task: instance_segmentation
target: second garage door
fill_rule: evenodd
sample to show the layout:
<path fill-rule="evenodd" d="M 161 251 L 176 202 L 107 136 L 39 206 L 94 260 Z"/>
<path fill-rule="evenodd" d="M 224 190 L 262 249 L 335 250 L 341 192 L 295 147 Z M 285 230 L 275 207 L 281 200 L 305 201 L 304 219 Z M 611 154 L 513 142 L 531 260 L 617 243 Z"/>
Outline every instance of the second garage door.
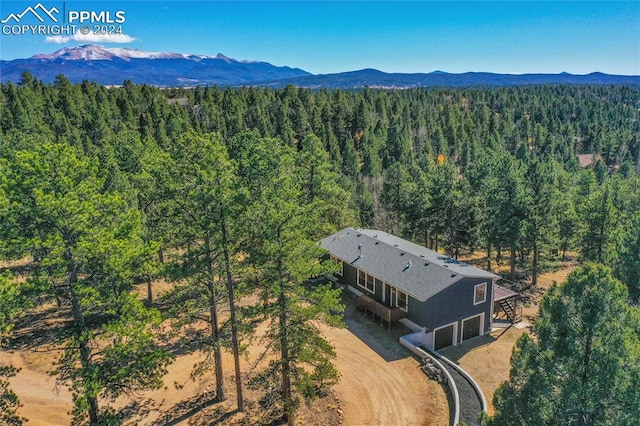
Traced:
<path fill-rule="evenodd" d="M 481 315 L 464 320 L 462 324 L 463 331 L 462 334 L 462 339 L 463 341 L 480 335 Z"/>

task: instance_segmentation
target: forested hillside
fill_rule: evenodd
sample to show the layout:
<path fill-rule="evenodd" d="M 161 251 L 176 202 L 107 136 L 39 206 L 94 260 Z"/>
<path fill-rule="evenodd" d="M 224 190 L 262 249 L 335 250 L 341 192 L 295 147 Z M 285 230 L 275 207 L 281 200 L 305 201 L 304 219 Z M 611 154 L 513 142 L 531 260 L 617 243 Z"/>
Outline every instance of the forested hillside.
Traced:
<path fill-rule="evenodd" d="M 208 330 L 182 336 L 191 350 L 203 351 L 215 372 L 217 397 L 224 400 L 220 354 L 225 347 L 235 353 L 235 363 L 256 321 L 266 319 L 271 325 L 267 334 L 274 359 L 268 368 L 243 383 L 236 368 L 238 402 L 242 405 L 242 384 L 264 389 L 266 400 L 280 400 L 279 414 L 292 420 L 300 398 L 312 398 L 338 379 L 330 363 L 334 351 L 317 330 L 317 320 L 339 326 L 341 307 L 338 293 L 330 287 L 301 285 L 309 278 L 330 271 L 333 264 L 321 261 L 316 241 L 344 226 L 373 227 L 402 235 L 454 257 L 476 252 L 483 253 L 487 270 L 508 261 L 510 279 L 526 279 L 535 285 L 539 273 L 567 257 L 607 264 L 637 303 L 640 295 L 640 90 L 623 86 L 533 86 L 529 87 L 342 91 L 332 90 L 198 87 L 194 89 L 162 89 L 125 82 L 122 88 L 108 88 L 91 83 L 72 84 L 61 75 L 49 86 L 24 73 L 20 84 L 0 85 L 0 260 L 32 259 L 28 282 L 16 285 L 9 267 L 0 280 L 0 295 L 7 295 L 0 311 L 0 333 L 8 339 L 12 321 L 26 309 L 50 299 L 67 312 L 74 326 L 62 337 L 66 348 L 55 373 L 74 388 L 77 418 L 95 422 L 116 414 L 101 402 L 125 392 L 161 386 L 159 379 L 171 359 L 152 335 L 163 318 L 153 303 L 144 304 L 130 293 L 139 283 L 147 283 L 147 299 L 154 302 L 153 281 L 161 277 L 176 283 L 174 291 L 162 300 L 180 308 L 162 312 L 183 328 L 203 320 Z M 577 154 L 589 154 L 593 164 L 581 169 Z M 236 300 L 252 298 L 254 303 L 236 305 Z M 224 321 L 218 310 L 225 305 Z"/>

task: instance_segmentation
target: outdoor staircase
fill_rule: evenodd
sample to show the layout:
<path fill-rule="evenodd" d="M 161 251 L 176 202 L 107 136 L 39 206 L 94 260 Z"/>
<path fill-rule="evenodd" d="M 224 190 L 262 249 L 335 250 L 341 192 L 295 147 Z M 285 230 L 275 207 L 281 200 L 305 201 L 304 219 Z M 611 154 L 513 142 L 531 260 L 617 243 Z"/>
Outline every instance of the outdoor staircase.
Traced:
<path fill-rule="evenodd" d="M 499 301 L 500 306 L 506 314 L 509 321 L 513 323 L 519 322 L 522 320 L 521 313 L 517 312 L 515 300 L 512 302 L 508 299 L 504 299 Z"/>

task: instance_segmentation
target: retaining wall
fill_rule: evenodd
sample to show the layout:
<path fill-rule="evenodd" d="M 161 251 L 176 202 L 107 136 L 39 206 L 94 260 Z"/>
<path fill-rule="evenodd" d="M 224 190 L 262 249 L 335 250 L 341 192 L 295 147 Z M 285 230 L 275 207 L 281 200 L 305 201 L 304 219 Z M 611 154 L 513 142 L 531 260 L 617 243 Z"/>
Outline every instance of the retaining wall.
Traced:
<path fill-rule="evenodd" d="M 459 423 L 460 411 L 460 407 L 459 394 L 455 382 L 448 371 L 435 356 L 420 348 L 415 343 L 420 344 L 419 336 L 422 332 L 415 333 L 400 337 L 400 344 L 422 359 L 423 358 L 429 358 L 443 373 L 447 379 L 447 383 L 453 398 L 453 417 L 450 422 L 451 426 L 455 426 Z"/>

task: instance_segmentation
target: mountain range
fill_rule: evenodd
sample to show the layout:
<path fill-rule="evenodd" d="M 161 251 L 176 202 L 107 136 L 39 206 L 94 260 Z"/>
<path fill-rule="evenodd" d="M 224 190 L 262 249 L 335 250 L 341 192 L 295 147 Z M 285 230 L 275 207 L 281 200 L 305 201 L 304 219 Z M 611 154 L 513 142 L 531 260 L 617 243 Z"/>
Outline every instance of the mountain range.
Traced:
<path fill-rule="evenodd" d="M 165 52 L 149 52 L 125 48 L 107 48 L 96 45 L 83 45 L 74 47 L 68 47 L 49 54 L 39 54 L 26 59 L 20 59 L 9 61 L 0 61 L 1 82 L 20 81 L 21 74 L 25 71 L 46 82 L 52 82 L 58 74 L 63 74 L 74 83 L 89 80 L 105 85 L 120 85 L 127 79 L 135 83 L 168 86 L 222 85 L 226 86 L 245 85 L 309 75 L 306 71 L 288 67 L 278 67 L 265 62 L 249 61 L 238 61 L 221 54 L 215 56 L 193 55 Z"/>
<path fill-rule="evenodd" d="M 309 88 L 358 88 L 366 86 L 376 88 L 401 88 L 442 86 L 506 86 L 540 84 L 622 84 L 640 86 L 640 76 L 627 76 L 613 75 L 596 72 L 584 75 L 564 73 L 556 74 L 501 74 L 482 72 L 471 72 L 456 74 L 439 71 L 428 73 L 387 73 L 373 69 L 367 69 L 331 74 L 321 74 L 315 75 L 301 69 L 284 66 L 275 66 L 266 62 L 235 60 L 220 53 L 214 56 L 161 52 L 149 52 L 126 48 L 108 48 L 96 45 L 83 45 L 64 48 L 49 54 L 39 54 L 26 59 L 18 59 L 10 61 L 0 61 L 0 82 L 20 82 L 21 74 L 25 71 L 46 82 L 52 82 L 58 74 L 63 74 L 73 82 L 89 80 L 105 85 L 120 85 L 127 79 L 135 83 L 162 86 L 187 86 L 206 85 L 239 86 L 250 85 L 272 87 L 283 87 L 289 84 Z"/>
<path fill-rule="evenodd" d="M 612 85 L 619 84 L 640 86 L 640 76 L 626 76 L 612 75 L 596 72 L 584 75 L 578 75 L 566 73 L 554 74 L 500 74 L 484 72 L 469 72 L 456 74 L 439 71 L 428 73 L 387 73 L 372 69 L 365 69 L 356 71 L 322 75 L 310 75 L 284 79 L 265 84 L 272 87 L 283 87 L 289 84 L 301 87 L 314 88 L 328 87 L 345 89 L 363 87 L 367 86 L 373 88 L 393 88 L 402 89 L 418 87 L 433 87 L 508 86 L 542 84 L 583 84 Z"/>

